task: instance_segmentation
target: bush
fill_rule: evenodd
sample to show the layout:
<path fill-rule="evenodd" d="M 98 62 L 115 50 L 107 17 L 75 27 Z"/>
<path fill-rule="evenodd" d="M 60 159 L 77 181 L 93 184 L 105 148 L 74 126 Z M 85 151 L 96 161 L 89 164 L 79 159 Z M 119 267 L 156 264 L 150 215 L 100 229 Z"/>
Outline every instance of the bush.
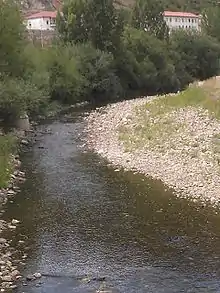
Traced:
<path fill-rule="evenodd" d="M 120 93 L 121 87 L 118 79 L 114 72 L 113 63 L 113 58 L 111 54 L 99 51 L 87 43 L 82 45 L 66 45 L 57 47 L 54 52 L 54 57 L 50 69 L 50 88 L 52 97 L 65 103 L 73 103 L 85 100 L 89 101 L 94 100 L 103 100 L 115 98 Z"/>
<path fill-rule="evenodd" d="M 40 111 L 48 102 L 48 97 L 43 95 L 43 93 L 35 86 L 26 81 L 21 79 L 5 77 L 0 79 L 0 116 L 7 119 L 9 117 L 16 117 L 22 113 L 26 112 L 31 115 L 35 114 Z"/>
<path fill-rule="evenodd" d="M 171 51 L 179 55 L 179 59 L 178 63 L 181 63 L 182 71 L 188 74 L 187 78 L 192 80 L 199 79 L 203 80 L 213 76 L 218 75 L 219 71 L 220 49 L 220 45 L 216 41 L 216 40 L 206 35 L 200 33 L 187 31 L 179 31 L 172 34 L 171 41 Z M 180 75 L 179 78 L 181 80 L 185 78 L 186 74 L 184 76 Z"/>
<path fill-rule="evenodd" d="M 127 85 L 127 91 L 133 90 L 132 91 L 140 90 L 145 93 L 160 93 L 172 91 L 177 89 L 179 85 L 178 80 L 175 73 L 175 69 L 171 60 L 169 57 L 164 43 L 153 36 L 148 34 L 147 32 L 128 27 L 124 33 L 123 44 L 123 53 L 116 57 L 117 74 L 119 75 L 123 85 Z"/>

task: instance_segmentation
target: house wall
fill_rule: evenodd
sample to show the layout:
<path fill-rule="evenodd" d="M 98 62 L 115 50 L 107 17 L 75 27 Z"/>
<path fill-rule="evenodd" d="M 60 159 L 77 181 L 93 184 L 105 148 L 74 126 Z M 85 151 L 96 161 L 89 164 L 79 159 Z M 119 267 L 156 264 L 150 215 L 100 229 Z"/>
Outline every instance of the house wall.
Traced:
<path fill-rule="evenodd" d="M 168 27 L 172 30 L 175 29 L 187 29 L 185 30 L 191 29 L 196 30 L 200 30 L 200 20 L 199 18 L 191 17 L 176 17 L 170 16 L 172 17 L 166 16 L 164 18 Z"/>
<path fill-rule="evenodd" d="M 40 18 L 32 19 L 28 19 L 26 23 L 26 28 L 30 30 L 54 30 L 55 26 L 55 19 L 47 17 L 48 18 Z"/>

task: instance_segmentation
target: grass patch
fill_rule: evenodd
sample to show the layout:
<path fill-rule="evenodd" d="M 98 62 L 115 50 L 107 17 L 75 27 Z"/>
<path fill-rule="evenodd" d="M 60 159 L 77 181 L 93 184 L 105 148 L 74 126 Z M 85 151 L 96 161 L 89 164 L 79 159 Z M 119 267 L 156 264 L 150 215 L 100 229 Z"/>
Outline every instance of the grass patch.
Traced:
<path fill-rule="evenodd" d="M 214 116 L 215 118 L 220 119 L 220 81 L 207 80 L 209 81 L 205 81 L 203 85 L 199 87 L 197 86 L 193 86 L 178 94 L 174 95 L 168 95 L 164 97 L 154 100 L 150 103 L 146 103 L 145 110 L 149 110 L 152 116 L 160 115 L 173 110 L 174 109 L 189 107 L 189 106 L 194 107 L 200 107 L 208 110 L 210 114 Z"/>
<path fill-rule="evenodd" d="M 177 110 L 189 107 L 202 108 L 209 111 L 210 117 L 220 119 L 220 80 L 216 78 L 205 81 L 199 86 L 193 85 L 181 93 L 173 95 L 174 94 L 163 96 L 146 103 L 140 107 L 137 107 L 132 120 L 132 127 L 124 126 L 119 129 L 119 138 L 123 143 L 127 151 L 132 151 L 143 147 L 156 149 L 162 152 L 166 147 L 166 143 L 175 150 L 175 141 L 182 139 L 182 143 L 187 145 L 190 142 L 186 141 L 184 143 L 184 138 L 180 138 L 180 134 L 187 131 L 185 123 L 177 120 L 179 119 L 173 119 L 172 113 Z"/>
<path fill-rule="evenodd" d="M 3 188 L 7 186 L 7 183 L 9 179 L 11 171 L 12 171 L 12 166 L 10 160 L 10 154 L 15 150 L 16 140 L 12 135 L 3 135 L 1 136 L 0 137 L 0 188 Z"/>

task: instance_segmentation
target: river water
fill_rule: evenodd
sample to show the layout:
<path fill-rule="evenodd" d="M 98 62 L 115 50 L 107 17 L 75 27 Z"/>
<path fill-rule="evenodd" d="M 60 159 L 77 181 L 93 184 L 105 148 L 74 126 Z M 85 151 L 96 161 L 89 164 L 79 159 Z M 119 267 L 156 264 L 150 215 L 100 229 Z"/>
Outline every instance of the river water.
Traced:
<path fill-rule="evenodd" d="M 22 168 L 26 171 L 27 179 L 20 194 L 16 196 L 13 202 L 8 202 L 4 215 L 5 219 L 18 218 L 21 223 L 14 235 L 13 244 L 18 248 L 17 239 L 25 239 L 28 255 L 26 265 L 22 271 L 24 275 L 36 272 L 45 274 L 40 280 L 19 286 L 16 292 L 33 293 L 108 292 L 133 293 L 214 292 L 220 292 L 220 213 L 210 207 L 203 207 L 187 200 L 177 198 L 159 182 L 152 181 L 139 175 L 121 171 L 117 172 L 98 156 L 92 153 L 83 151 L 78 147 L 80 143 L 79 136 L 83 128 L 83 113 L 75 112 L 71 119 L 52 122 L 38 127 L 37 142 L 22 155 Z M 101 280 L 92 278 L 106 278 Z"/>

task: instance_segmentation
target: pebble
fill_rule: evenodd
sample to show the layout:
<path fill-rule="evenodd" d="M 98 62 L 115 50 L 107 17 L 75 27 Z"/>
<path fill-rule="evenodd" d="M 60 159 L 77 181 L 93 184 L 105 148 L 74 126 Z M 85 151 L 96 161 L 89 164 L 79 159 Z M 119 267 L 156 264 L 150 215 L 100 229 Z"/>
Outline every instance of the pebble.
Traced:
<path fill-rule="evenodd" d="M 3 282 L 12 282 L 13 280 L 12 276 L 10 275 L 5 275 L 7 276 L 2 276 L 1 279 Z"/>
<path fill-rule="evenodd" d="M 19 222 L 20 224 L 20 221 L 15 219 L 12 219 L 11 223 L 14 225 L 18 224 Z"/>
<path fill-rule="evenodd" d="M 27 281 L 32 281 L 36 279 L 34 276 L 35 275 L 27 275 L 26 278 Z"/>
<path fill-rule="evenodd" d="M 42 277 L 41 273 L 37 272 L 32 275 L 36 278 L 41 278 Z"/>
<path fill-rule="evenodd" d="M 21 144 L 22 144 L 26 146 L 30 143 L 28 141 L 23 139 L 22 141 L 21 139 Z"/>
<path fill-rule="evenodd" d="M 84 119 L 87 125 L 85 130 L 86 142 L 87 148 L 99 154 L 110 162 L 114 166 L 117 173 L 119 165 L 126 170 L 131 170 L 141 173 L 154 179 L 159 179 L 165 184 L 167 188 L 171 187 L 177 196 L 184 198 L 188 198 L 194 201 L 203 201 L 205 204 L 210 202 L 217 205 L 220 198 L 220 174 L 218 157 L 214 152 L 213 138 L 218 137 L 220 133 L 220 124 L 217 119 L 210 117 L 208 110 L 202 108 L 189 106 L 189 107 L 175 109 L 158 117 L 152 116 L 151 112 L 143 111 L 144 106 L 148 103 L 154 103 L 154 100 L 163 99 L 163 96 L 137 98 L 133 100 L 118 102 L 93 111 Z M 171 121 L 171 134 L 167 135 L 165 131 L 160 133 L 161 135 L 150 140 L 144 139 L 143 146 L 136 148 L 135 133 L 144 126 L 147 118 L 150 125 L 157 124 L 166 127 L 166 123 Z M 122 125 L 130 139 L 125 142 L 131 145 L 131 150 L 127 150 L 124 146 L 123 142 L 119 139 L 119 130 Z M 140 119 L 144 118 L 144 124 Z"/>
<path fill-rule="evenodd" d="M 0 244 L 5 244 L 7 241 L 5 238 L 0 238 Z"/>
<path fill-rule="evenodd" d="M 1 279 L 0 286 L 0 292 L 4 292 L 9 289 L 11 290 L 16 288 L 18 286 L 14 282 L 21 278 L 20 272 L 17 270 L 16 263 L 20 263 L 20 260 L 13 260 L 12 255 L 16 251 L 10 246 L 12 241 L 13 240 L 8 240 L 0 236 L 0 281 Z M 6 204 L 8 201 L 13 202 L 9 197 L 16 195 L 21 189 L 16 185 L 25 181 L 25 173 L 19 170 L 21 163 L 19 159 L 19 155 L 11 155 L 12 162 L 14 166 L 14 170 L 10 177 L 10 181 L 7 188 L 0 189 L 0 193 L 1 205 Z M 12 231 L 16 229 L 16 226 L 20 221 L 16 219 L 12 219 L 11 223 L 8 223 L 0 218 L 0 232 L 10 229 Z M 2 216 L 5 210 L 1 209 L 0 216 Z M 26 144 L 29 142 L 23 140 L 22 143 Z M 24 243 L 21 239 L 19 243 Z"/>

